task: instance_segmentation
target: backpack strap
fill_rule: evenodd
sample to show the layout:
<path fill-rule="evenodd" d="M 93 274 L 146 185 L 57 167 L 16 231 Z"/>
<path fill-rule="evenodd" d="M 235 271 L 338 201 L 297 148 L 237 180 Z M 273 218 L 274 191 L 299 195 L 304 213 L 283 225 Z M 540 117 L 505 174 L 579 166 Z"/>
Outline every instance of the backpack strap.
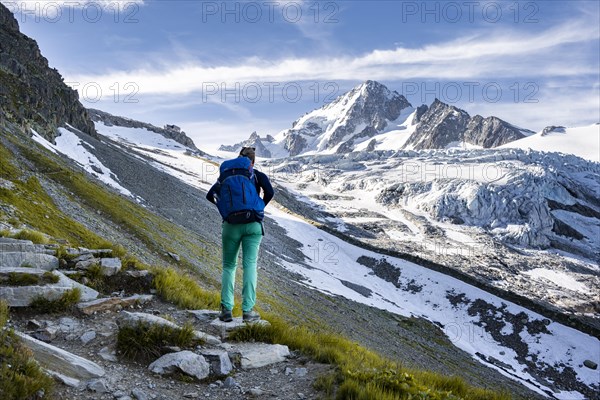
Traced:
<path fill-rule="evenodd" d="M 222 172 L 218 180 L 219 182 L 223 182 L 226 179 L 231 176 L 238 175 L 242 175 L 247 177 L 251 179 L 254 174 L 252 173 L 248 170 L 244 168 L 231 168 L 233 169 L 228 169 Z"/>

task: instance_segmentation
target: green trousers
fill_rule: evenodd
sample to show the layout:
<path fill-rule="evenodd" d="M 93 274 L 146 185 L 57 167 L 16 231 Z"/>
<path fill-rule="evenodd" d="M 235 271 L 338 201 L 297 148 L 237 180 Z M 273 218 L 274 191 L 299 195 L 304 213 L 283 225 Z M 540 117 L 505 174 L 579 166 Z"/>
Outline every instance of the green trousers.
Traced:
<path fill-rule="evenodd" d="M 256 222 L 245 224 L 230 224 L 223 221 L 222 230 L 222 264 L 223 268 L 222 277 L 221 303 L 225 309 L 232 310 L 234 306 L 234 297 L 235 277 L 239 250 L 241 244 L 243 258 L 242 265 L 243 269 L 242 310 L 245 312 L 252 310 L 256 301 L 257 271 L 257 263 L 258 253 L 262 237 L 262 227 L 260 223 Z"/>

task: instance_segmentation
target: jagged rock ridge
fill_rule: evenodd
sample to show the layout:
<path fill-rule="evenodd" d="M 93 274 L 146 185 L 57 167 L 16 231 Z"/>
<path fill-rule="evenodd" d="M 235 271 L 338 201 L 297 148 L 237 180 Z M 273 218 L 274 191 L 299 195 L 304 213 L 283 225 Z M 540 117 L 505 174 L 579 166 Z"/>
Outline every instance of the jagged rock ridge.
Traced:
<path fill-rule="evenodd" d="M 255 131 L 250 135 L 249 139 L 243 141 L 233 145 L 221 145 L 218 150 L 221 151 L 235 152 L 239 152 L 242 147 L 254 147 L 256 150 L 256 154 L 258 157 L 271 158 L 272 154 L 270 150 L 268 150 L 263 141 L 269 143 L 273 143 L 275 139 L 271 135 L 267 135 L 265 138 L 261 138 L 259 134 Z"/>
<path fill-rule="evenodd" d="M 166 125 L 163 129 L 154 125 L 134 120 L 129 118 L 117 116 L 111 114 L 97 109 L 88 109 L 92 120 L 96 122 L 101 122 L 108 126 L 117 126 L 129 128 L 136 128 L 145 129 L 159 134 L 169 139 L 171 139 L 188 147 L 195 150 L 198 150 L 192 139 L 187 136 L 185 132 L 181 131 L 180 128 L 174 125 Z"/>
<path fill-rule="evenodd" d="M 518 128 L 494 116 L 485 118 L 479 115 L 472 117 L 465 111 L 454 106 L 448 105 L 436 99 L 426 111 L 420 107 L 415 117 L 419 123 L 416 130 L 406 142 L 404 148 L 409 148 L 417 150 L 432 149 L 443 149 L 461 143 L 466 143 L 486 148 L 493 148 L 525 137 L 533 132 Z"/>
<path fill-rule="evenodd" d="M 4 5 L 0 4 L 0 119 L 34 129 L 48 140 L 53 141 L 57 134 L 57 128 L 69 124 L 87 134 L 96 135 L 94 125 L 86 110 L 80 102 L 77 92 L 65 84 L 63 78 L 56 69 L 49 67 L 48 61 L 41 53 L 36 41 L 19 32 L 18 23 L 12 14 Z"/>

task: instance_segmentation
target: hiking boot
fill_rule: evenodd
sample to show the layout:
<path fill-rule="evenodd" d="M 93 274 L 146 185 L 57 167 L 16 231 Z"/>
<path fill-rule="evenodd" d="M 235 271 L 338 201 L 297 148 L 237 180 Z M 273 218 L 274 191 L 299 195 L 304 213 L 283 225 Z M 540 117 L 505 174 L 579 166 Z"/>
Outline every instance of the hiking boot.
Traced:
<path fill-rule="evenodd" d="M 260 320 L 260 315 L 258 312 L 251 310 L 250 311 L 244 312 L 243 313 L 243 322 L 252 322 Z"/>
<path fill-rule="evenodd" d="M 219 318 L 220 321 L 226 322 L 230 322 L 233 320 L 232 311 L 230 310 L 225 309 L 223 305 L 221 308 L 221 312 L 218 318 Z"/>

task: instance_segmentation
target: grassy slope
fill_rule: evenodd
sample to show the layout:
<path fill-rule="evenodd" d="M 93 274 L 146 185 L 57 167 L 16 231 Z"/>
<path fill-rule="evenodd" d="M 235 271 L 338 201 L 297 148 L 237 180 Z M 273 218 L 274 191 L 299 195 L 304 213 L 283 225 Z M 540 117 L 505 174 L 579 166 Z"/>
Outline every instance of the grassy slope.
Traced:
<path fill-rule="evenodd" d="M 217 275 L 219 268 L 218 251 L 206 251 L 211 245 L 207 242 L 200 246 L 192 243 L 179 227 L 153 214 L 142 207 L 90 180 L 82 173 L 66 166 L 59 158 L 25 140 L 2 131 L 0 135 L 0 177 L 13 182 L 16 190 L 0 189 L 0 204 L 16 207 L 16 215 L 19 221 L 54 237 L 68 240 L 70 244 L 91 247 L 108 247 L 109 243 L 62 213 L 40 184 L 38 178 L 49 179 L 59 185 L 89 212 L 99 211 L 154 253 L 163 254 L 170 250 L 170 243 L 185 243 L 196 257 L 195 262 L 211 273 L 200 274 L 190 260 L 183 260 L 176 268 L 153 267 L 156 274 L 155 286 L 163 297 L 184 308 L 217 308 L 219 304 Z M 321 388 L 333 394 L 332 387 L 339 387 L 338 398 L 366 398 L 489 399 L 503 399 L 509 396 L 469 387 L 459 378 L 449 377 L 418 370 L 408 370 L 336 334 L 327 331 L 327 326 L 315 313 L 313 326 L 294 326 L 271 315 L 265 316 L 273 322 L 273 327 L 265 331 L 240 332 L 240 338 L 255 338 L 286 344 L 321 361 L 327 361 L 339 367 L 337 374 L 320 379 Z M 261 299 L 283 316 L 293 319 L 292 310 L 280 306 L 276 299 L 263 293 Z M 165 256 L 163 265 L 168 265 L 170 261 Z"/>

